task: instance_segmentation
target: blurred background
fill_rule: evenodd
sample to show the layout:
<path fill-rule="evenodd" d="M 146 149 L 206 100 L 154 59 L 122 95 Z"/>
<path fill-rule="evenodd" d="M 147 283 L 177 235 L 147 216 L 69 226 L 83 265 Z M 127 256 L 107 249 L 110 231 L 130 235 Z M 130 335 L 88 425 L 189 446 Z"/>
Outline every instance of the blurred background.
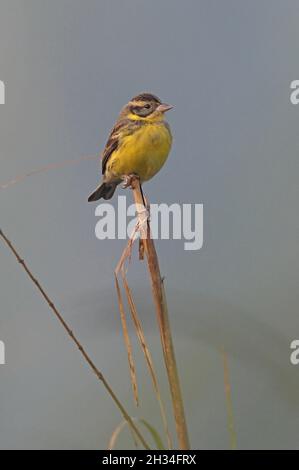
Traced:
<path fill-rule="evenodd" d="M 290 342 L 299 337 L 298 306 L 299 227 L 298 208 L 299 193 L 298 132 L 299 107 L 290 104 L 290 82 L 298 78 L 299 8 L 298 1 L 180 0 L 86 0 L 1 0 L 0 29 L 0 78 L 6 84 L 6 104 L 0 107 L 0 132 L 1 184 L 39 167 L 100 152 L 120 109 L 133 95 L 149 90 L 176 107 L 167 115 L 175 138 L 170 158 L 160 174 L 144 187 L 151 202 L 204 204 L 204 245 L 200 251 L 184 251 L 183 241 L 156 241 L 165 282 L 192 445 L 195 449 L 226 449 L 230 447 L 221 348 L 227 351 L 238 448 L 298 448 L 299 404 L 299 367 L 290 364 Z M 140 411 L 134 407 L 112 273 L 124 247 L 124 240 L 96 240 L 94 233 L 96 204 L 87 204 L 87 197 L 98 182 L 100 172 L 97 160 L 87 160 L 78 164 L 35 175 L 0 191 L 1 228 L 11 238 L 132 415 L 144 417 L 161 430 L 161 421 L 141 352 L 133 338 L 141 396 Z M 0 448 L 5 449 L 104 449 L 121 418 L 108 394 L 90 370 L 28 278 L 2 242 L 1 247 L 1 297 L 0 338 L 6 345 L 6 365 L 0 366 Z M 151 347 L 169 415 L 171 411 L 147 273 L 135 254 L 128 276 Z M 128 430 L 120 437 L 118 448 L 133 447 Z M 130 191 L 118 190 L 131 201 Z"/>

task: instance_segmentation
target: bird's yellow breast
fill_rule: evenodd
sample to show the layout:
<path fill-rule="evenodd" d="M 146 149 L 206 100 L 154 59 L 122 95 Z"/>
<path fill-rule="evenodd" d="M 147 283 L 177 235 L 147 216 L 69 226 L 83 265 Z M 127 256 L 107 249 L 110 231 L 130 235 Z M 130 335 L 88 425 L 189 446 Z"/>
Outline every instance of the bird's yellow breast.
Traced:
<path fill-rule="evenodd" d="M 164 122 L 150 122 L 142 125 L 131 134 L 121 138 L 119 148 L 113 152 L 107 164 L 107 172 L 112 177 L 119 177 L 135 173 L 140 177 L 141 181 L 146 181 L 153 177 L 161 168 L 165 162 L 171 148 L 172 138 L 168 125 Z"/>

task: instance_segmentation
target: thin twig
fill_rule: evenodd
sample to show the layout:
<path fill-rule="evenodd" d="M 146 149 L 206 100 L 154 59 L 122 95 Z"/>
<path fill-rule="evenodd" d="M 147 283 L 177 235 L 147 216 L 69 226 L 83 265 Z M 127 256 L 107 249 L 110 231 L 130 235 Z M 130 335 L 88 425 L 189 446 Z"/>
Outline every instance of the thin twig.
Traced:
<path fill-rule="evenodd" d="M 11 242 L 4 233 L 0 229 L 0 236 L 14 255 L 25 271 L 31 280 L 36 286 L 42 296 L 48 304 L 50 308 L 58 319 L 72 340 L 76 345 L 87 363 L 100 381 L 101 381 L 114 402 L 129 425 L 139 439 L 142 444 L 146 449 L 150 448 L 130 416 L 112 389 L 103 375 L 95 365 L 79 341 L 63 318 L 61 314 L 57 309 L 52 301 L 39 282 L 34 276 Z"/>
<path fill-rule="evenodd" d="M 232 450 L 237 449 L 237 436 L 235 427 L 232 400 L 231 386 L 230 383 L 229 374 L 228 355 L 223 348 L 221 352 L 222 357 L 224 373 L 224 384 L 226 401 L 227 413 L 228 427 L 230 438 L 230 445 Z"/>
<path fill-rule="evenodd" d="M 98 155 L 90 155 L 82 156 L 74 159 L 70 159 L 53 163 L 47 165 L 30 171 L 21 175 L 19 175 L 7 182 L 0 184 L 0 189 L 5 189 L 10 186 L 14 185 L 20 182 L 26 178 L 33 175 L 49 171 L 50 170 L 65 167 L 70 165 L 74 165 L 82 161 L 87 160 L 93 160 L 98 158 Z"/>

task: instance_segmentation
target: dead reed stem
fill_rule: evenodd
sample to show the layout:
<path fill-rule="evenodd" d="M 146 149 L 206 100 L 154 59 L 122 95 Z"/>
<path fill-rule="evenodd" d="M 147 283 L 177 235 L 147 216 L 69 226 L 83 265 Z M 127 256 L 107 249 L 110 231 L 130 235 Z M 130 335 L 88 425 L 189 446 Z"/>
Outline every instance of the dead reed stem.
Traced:
<path fill-rule="evenodd" d="M 224 374 L 224 383 L 226 402 L 227 411 L 228 429 L 230 438 L 230 442 L 231 450 L 237 450 L 237 436 L 235 427 L 233 409 L 231 388 L 229 374 L 228 355 L 223 348 L 221 352 L 222 357 Z"/>
<path fill-rule="evenodd" d="M 85 360 L 97 377 L 102 383 L 130 427 L 135 433 L 142 444 L 146 449 L 151 449 L 130 416 L 112 389 L 103 375 L 91 359 L 79 341 L 63 318 L 61 314 L 57 309 L 52 301 L 39 282 L 34 276 L 11 242 L 4 233 L 0 229 L 0 235 L 10 250 L 14 255 L 25 271 L 31 280 L 36 286 L 42 296 L 48 304 L 50 308 L 58 319 L 74 343 L 75 343 Z"/>
<path fill-rule="evenodd" d="M 132 180 L 132 187 L 139 223 L 140 233 L 147 262 L 151 281 L 152 292 L 154 300 L 158 322 L 164 358 L 172 400 L 173 409 L 176 426 L 179 448 L 187 451 L 190 447 L 181 390 L 175 356 L 169 320 L 166 299 L 164 284 L 160 271 L 158 259 L 153 239 L 151 237 L 149 219 L 146 212 L 145 202 L 138 177 Z"/>

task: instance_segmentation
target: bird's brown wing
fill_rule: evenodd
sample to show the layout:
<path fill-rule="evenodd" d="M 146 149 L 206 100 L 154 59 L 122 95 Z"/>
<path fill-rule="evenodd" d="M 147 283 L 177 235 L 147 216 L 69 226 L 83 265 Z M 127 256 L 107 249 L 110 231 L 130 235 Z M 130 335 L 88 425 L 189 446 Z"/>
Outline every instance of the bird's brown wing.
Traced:
<path fill-rule="evenodd" d="M 111 132 L 105 147 L 102 153 L 102 174 L 104 174 L 106 170 L 107 163 L 111 155 L 120 145 L 121 137 L 131 134 L 136 127 L 137 121 L 132 121 L 128 119 L 122 119 L 116 123 Z"/>

